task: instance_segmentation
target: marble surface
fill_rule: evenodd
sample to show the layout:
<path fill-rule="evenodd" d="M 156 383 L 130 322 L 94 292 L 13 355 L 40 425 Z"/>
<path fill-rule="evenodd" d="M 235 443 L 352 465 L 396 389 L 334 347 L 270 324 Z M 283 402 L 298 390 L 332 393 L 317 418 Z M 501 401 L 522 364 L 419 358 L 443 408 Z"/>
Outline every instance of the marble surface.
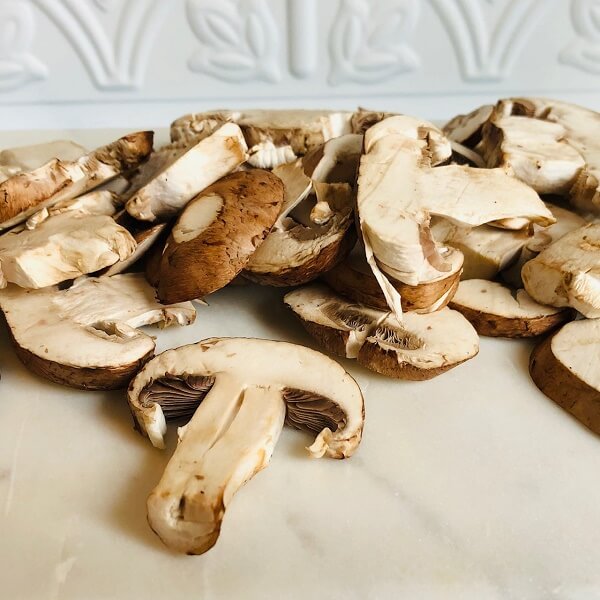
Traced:
<path fill-rule="evenodd" d="M 527 376 L 530 343 L 483 339 L 479 356 L 429 383 L 396 382 L 373 374 L 344 359 L 343 364 L 360 383 L 366 399 L 365 437 L 357 454 L 347 461 L 311 460 L 304 449 L 311 439 L 305 434 L 285 428 L 270 465 L 239 492 L 227 511 L 219 543 L 202 557 L 172 555 L 146 525 L 144 500 L 159 478 L 175 443 L 172 431 L 167 451 L 158 451 L 134 431 L 123 392 L 79 392 L 48 383 L 25 370 L 13 354 L 3 323 L 0 333 L 0 596 L 8 600 L 197 599 L 365 600 L 376 599 L 539 599 L 592 600 L 600 597 L 600 486 L 594 479 L 600 468 L 600 440 L 541 394 Z M 200 308 L 195 326 L 157 331 L 158 351 L 212 336 L 252 336 L 287 340 L 316 347 L 281 301 L 282 291 L 253 286 L 228 288 L 210 297 L 210 306 Z M 15 142 L 0 134 L 3 147 Z"/>

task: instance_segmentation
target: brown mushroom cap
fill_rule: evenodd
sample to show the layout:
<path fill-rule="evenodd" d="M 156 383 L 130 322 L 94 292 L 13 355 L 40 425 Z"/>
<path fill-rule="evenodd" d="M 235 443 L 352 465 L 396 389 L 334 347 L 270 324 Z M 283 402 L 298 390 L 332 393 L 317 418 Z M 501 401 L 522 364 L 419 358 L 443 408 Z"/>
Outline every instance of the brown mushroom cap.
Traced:
<path fill-rule="evenodd" d="M 277 218 L 283 199 L 283 184 L 279 178 L 265 170 L 253 169 L 232 174 L 211 185 L 188 204 L 176 222 L 166 243 L 161 259 L 158 288 L 158 295 L 163 302 L 170 303 L 201 298 L 227 285 L 244 267 L 267 235 Z"/>

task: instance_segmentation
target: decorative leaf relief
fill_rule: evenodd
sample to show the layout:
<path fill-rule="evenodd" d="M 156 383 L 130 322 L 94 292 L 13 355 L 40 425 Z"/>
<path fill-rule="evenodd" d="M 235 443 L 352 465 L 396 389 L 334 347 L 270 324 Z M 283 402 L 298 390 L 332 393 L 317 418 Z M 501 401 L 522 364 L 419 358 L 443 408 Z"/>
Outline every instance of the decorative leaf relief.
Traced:
<path fill-rule="evenodd" d="M 162 0 L 95 0 L 91 4 L 84 0 L 31 0 L 48 15 L 75 49 L 98 89 L 117 90 L 135 89 L 141 87 L 149 55 L 154 43 L 154 39 L 167 13 L 175 3 Z M 115 33 L 106 30 L 97 9 L 107 12 L 118 4 L 121 8 Z"/>
<path fill-rule="evenodd" d="M 190 57 L 188 65 L 192 71 L 204 73 L 224 81 L 238 82 L 256 80 L 275 82 L 280 80 L 279 56 L 280 34 L 273 15 L 266 0 L 221 0 L 217 3 L 212 0 L 188 0 L 187 13 L 190 27 L 203 46 Z"/>
<path fill-rule="evenodd" d="M 495 81 L 503 79 L 508 75 L 528 38 L 539 22 L 543 12 L 552 4 L 552 0 L 495 0 L 485 3 L 478 0 L 430 0 L 443 22 L 449 34 L 456 52 L 464 79 L 472 81 Z"/>
<path fill-rule="evenodd" d="M 562 50 L 558 59 L 564 64 L 572 66 L 592 74 L 600 74 L 600 0 L 574 0 L 571 9 L 571 19 L 578 37 Z"/>
<path fill-rule="evenodd" d="M 330 53 L 332 62 L 329 77 L 330 84 L 338 84 L 347 82 L 364 83 L 373 83 L 386 80 L 394 76 L 415 70 L 419 65 L 418 55 L 406 44 L 406 39 L 415 28 L 419 7 L 418 0 L 393 0 L 386 2 L 370 3 L 366 0 L 341 0 L 330 36 Z"/>
<path fill-rule="evenodd" d="M 47 68 L 34 55 L 29 52 L 33 40 L 34 30 L 34 16 L 31 7 L 24 2 L 1 2 L 0 7 L 0 91 L 9 91 L 23 86 L 36 80 L 45 79 L 48 74 Z"/>

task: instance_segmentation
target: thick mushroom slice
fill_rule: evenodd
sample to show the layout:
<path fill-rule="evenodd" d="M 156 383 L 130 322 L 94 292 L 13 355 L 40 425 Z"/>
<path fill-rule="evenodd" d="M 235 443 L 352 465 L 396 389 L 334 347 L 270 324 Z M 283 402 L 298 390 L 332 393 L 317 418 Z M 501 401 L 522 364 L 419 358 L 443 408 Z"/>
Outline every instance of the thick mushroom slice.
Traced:
<path fill-rule="evenodd" d="M 225 286 L 239 274 L 268 234 L 278 216 L 284 195 L 283 184 L 278 177 L 265 170 L 254 169 L 231 174 L 206 189 L 188 204 L 174 225 L 162 254 L 159 273 L 158 296 L 164 302 L 170 303 L 201 298 Z"/>
<path fill-rule="evenodd" d="M 165 149 L 140 173 L 140 177 L 134 181 L 130 197 L 127 202 L 127 210 L 132 217 L 146 221 L 166 220 L 178 214 L 185 205 L 202 190 L 239 167 L 247 158 L 247 147 L 240 128 L 232 123 L 226 123 L 210 135 L 191 146 L 179 145 Z"/>
<path fill-rule="evenodd" d="M 31 171 L 40 167 L 44 164 L 53 159 L 57 159 L 61 161 L 74 161 L 86 153 L 86 149 L 72 141 L 64 140 L 57 140 L 49 142 L 38 144 L 7 149 L 0 151 L 0 182 L 4 181 L 9 178 L 24 171 Z"/>
<path fill-rule="evenodd" d="M 179 443 L 159 483 L 148 498 L 148 520 L 152 528 L 169 548 L 190 554 L 199 554 L 207 551 L 216 543 L 226 508 L 236 491 L 256 473 L 267 466 L 285 420 L 291 426 L 317 435 L 309 450 L 313 457 L 345 458 L 352 455 L 360 443 L 364 420 L 364 402 L 359 386 L 342 367 L 324 355 L 304 347 L 284 342 L 235 338 L 216 338 L 165 352 L 148 363 L 131 383 L 128 395 L 129 404 L 142 432 L 146 433 L 155 446 L 163 447 L 166 409 L 180 403 L 191 412 L 198 406 L 188 424 L 179 430 Z"/>
<path fill-rule="evenodd" d="M 589 224 L 565 235 L 523 266 L 522 277 L 525 289 L 531 297 L 543 304 L 558 307 L 570 306 L 589 318 L 600 318 L 600 224 Z"/>
<path fill-rule="evenodd" d="M 357 206 L 368 261 L 381 286 L 389 305 L 398 317 L 401 313 L 400 299 L 381 271 L 393 269 L 397 279 L 409 285 L 415 285 L 436 278 L 450 267 L 445 262 L 430 230 L 430 215 L 443 216 L 454 222 L 472 227 L 487 224 L 518 228 L 533 222 L 550 225 L 554 219 L 537 194 L 528 186 L 504 173 L 501 169 L 480 169 L 456 165 L 436 166 L 451 156 L 450 142 L 431 124 L 408 117 L 390 117 L 371 127 L 365 135 L 365 146 L 360 165 Z"/>
<path fill-rule="evenodd" d="M 503 268 L 501 273 L 502 279 L 515 288 L 519 288 L 523 287 L 523 283 L 521 275 L 521 271 L 524 264 L 536 257 L 539 253 L 565 235 L 570 232 L 586 225 L 586 220 L 573 212 L 555 205 L 547 204 L 556 219 L 556 223 L 548 227 L 543 228 L 536 225 L 533 226 L 533 236 L 529 238 L 526 244 L 523 248 L 517 260 L 512 265 L 507 268 Z"/>
<path fill-rule="evenodd" d="M 543 393 L 576 418 L 595 433 L 600 433 L 600 370 L 598 366 L 600 355 L 600 319 L 588 319 L 570 322 L 552 336 L 541 342 L 534 350 L 530 359 L 529 369 L 533 381 Z"/>
<path fill-rule="evenodd" d="M 356 236 L 353 226 L 353 211 L 354 197 L 351 186 L 346 183 L 313 183 L 304 173 L 301 161 L 278 167 L 272 171 L 284 182 L 285 196 L 281 212 L 271 231 L 263 243 L 252 256 L 245 268 L 244 276 L 261 284 L 277 286 L 299 285 L 314 279 L 343 260 L 355 244 Z"/>
<path fill-rule="evenodd" d="M 127 230 L 115 222 L 111 216 L 89 214 L 73 210 L 54 215 L 40 222 L 34 229 L 16 228 L 0 237 L 0 288 L 6 287 L 7 283 L 14 283 L 22 287 L 32 289 L 44 288 L 97 271 L 129 258 L 136 250 L 136 242 Z"/>
<path fill-rule="evenodd" d="M 375 277 L 364 256 L 364 249 L 358 243 L 346 259 L 329 271 L 325 272 L 321 277 L 335 292 L 355 302 L 383 310 L 388 310 L 387 302 Z M 463 261 L 462 252 L 453 249 L 449 249 L 443 256 L 452 268 L 446 273 L 440 274 L 439 278 L 414 286 L 410 286 L 394 279 L 392 275 L 386 272 L 389 282 L 400 293 L 403 310 L 426 313 L 441 309 L 448 304 L 457 289 L 461 273 Z"/>
<path fill-rule="evenodd" d="M 194 143 L 212 134 L 217 128 L 226 123 L 236 123 L 241 129 L 249 148 L 248 161 L 252 166 L 260 168 L 272 168 L 292 161 L 329 140 L 351 132 L 350 121 L 352 113 L 314 110 L 252 110 L 236 111 L 224 110 L 219 111 L 186 115 L 173 122 L 171 126 L 171 138 L 173 142 Z"/>
<path fill-rule="evenodd" d="M 283 300 L 297 315 L 308 332 L 326 349 L 334 354 L 356 359 L 364 367 L 389 377 L 411 380 L 424 380 L 432 378 L 475 356 L 479 349 L 479 339 L 472 325 L 458 312 L 445 308 L 431 314 L 421 315 L 415 312 L 404 313 L 402 322 L 398 321 L 391 312 L 372 309 L 360 304 L 353 304 L 335 294 L 325 286 L 314 284 L 289 292 Z"/>
<path fill-rule="evenodd" d="M 195 309 L 191 303 L 167 306 L 159 304 L 154 297 L 154 290 L 146 282 L 142 274 L 126 274 L 109 277 L 85 279 L 66 290 L 60 290 L 55 287 L 38 290 L 23 290 L 13 285 L 0 292 L 0 307 L 7 321 L 17 355 L 27 368 L 39 375 L 57 383 L 84 389 L 114 389 L 126 386 L 133 375 L 154 353 L 155 343 L 153 338 L 136 328 L 157 322 L 167 326 L 175 322 L 185 326 L 195 320 Z"/>
<path fill-rule="evenodd" d="M 25 220 L 34 213 L 62 201 L 74 198 L 134 168 L 147 159 L 152 150 L 153 132 L 145 131 L 127 135 L 108 145 L 101 147 L 74 160 L 64 161 L 56 158 L 31 171 L 18 173 L 0 184 L 0 230 L 8 228 Z"/>
<path fill-rule="evenodd" d="M 567 309 L 544 306 L 536 302 L 522 289 L 514 291 L 500 283 L 479 279 L 472 279 L 460 283 L 449 307 L 462 313 L 471 323 L 480 335 L 495 337 L 520 338 L 537 336 L 546 333 L 574 317 L 573 311 Z"/>
<path fill-rule="evenodd" d="M 435 240 L 439 243 L 455 248 L 461 252 L 464 257 L 462 279 L 491 279 L 518 260 L 524 248 L 532 239 L 528 230 L 505 230 L 485 225 L 477 227 L 468 227 L 455 224 L 443 218 L 433 218 L 431 224 L 431 230 Z"/>
<path fill-rule="evenodd" d="M 559 124 L 521 116 L 513 116 L 493 117 L 484 125 L 482 139 L 477 149 L 484 158 L 488 167 L 500 167 L 508 174 L 524 182 L 541 194 L 567 195 L 585 166 L 585 161 L 579 152 L 565 140 L 566 132 L 565 128 Z"/>

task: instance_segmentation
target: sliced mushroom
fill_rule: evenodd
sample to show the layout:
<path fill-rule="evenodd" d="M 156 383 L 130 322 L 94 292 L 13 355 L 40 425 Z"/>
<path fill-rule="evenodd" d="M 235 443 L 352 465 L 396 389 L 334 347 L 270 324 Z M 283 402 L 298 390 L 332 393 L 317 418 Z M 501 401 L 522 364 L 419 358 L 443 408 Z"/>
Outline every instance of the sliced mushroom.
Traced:
<path fill-rule="evenodd" d="M 561 124 L 544 121 L 523 116 L 492 117 L 483 128 L 482 140 L 476 149 L 485 157 L 487 167 L 500 167 L 508 174 L 519 179 L 541 194 L 567 195 L 585 166 L 585 161 L 579 152 L 565 140 L 566 130 Z"/>
<path fill-rule="evenodd" d="M 412 286 L 438 277 L 449 269 L 430 231 L 430 215 L 443 216 L 457 223 L 470 226 L 498 223 L 505 227 L 520 227 L 531 222 L 548 225 L 554 222 L 552 215 L 533 190 L 521 182 L 507 175 L 500 169 L 479 169 L 455 165 L 432 167 L 448 159 L 451 153 L 450 144 L 434 125 L 408 117 L 390 117 L 371 127 L 365 135 L 365 147 L 360 166 L 357 206 L 368 261 L 383 290 L 389 305 L 398 317 L 401 313 L 400 299 L 381 271 L 393 269 L 397 279 Z"/>
<path fill-rule="evenodd" d="M 137 182 L 127 203 L 127 212 L 136 219 L 147 221 L 166 220 L 178 214 L 185 205 L 202 190 L 240 166 L 247 158 L 247 147 L 240 128 L 232 123 L 227 123 L 205 138 L 191 146 L 180 146 L 163 151 L 154 164 L 145 169 Z M 149 176 L 147 182 L 142 179 Z"/>
<path fill-rule="evenodd" d="M 64 140 L 57 140 L 49 142 L 38 144 L 7 149 L 0 151 L 0 183 L 13 176 L 24 171 L 31 171 L 40 167 L 49 161 L 56 159 L 63 161 L 74 161 L 86 153 L 86 149 L 72 141 Z"/>
<path fill-rule="evenodd" d="M 345 183 L 326 184 L 315 182 L 313 195 L 313 182 L 304 174 L 301 160 L 295 163 L 281 166 L 272 171 L 284 182 L 285 198 L 281 212 L 272 230 L 245 266 L 244 276 L 261 284 L 279 286 L 299 285 L 314 279 L 340 262 L 351 250 L 356 240 L 352 217 L 354 196 L 351 187 Z"/>
<path fill-rule="evenodd" d="M 531 297 L 541 303 L 557 307 L 571 306 L 589 318 L 600 318 L 600 224 L 589 224 L 565 235 L 544 250 L 532 260 L 526 263 L 522 269 L 522 277 L 525 288 Z"/>
<path fill-rule="evenodd" d="M 359 162 L 363 144 L 363 136 L 356 134 L 348 134 L 330 140 L 303 157 L 302 163 L 305 174 L 315 182 L 326 183 L 345 183 L 355 185 Z"/>
<path fill-rule="evenodd" d="M 231 174 L 206 189 L 188 204 L 174 225 L 162 254 L 158 282 L 158 296 L 164 302 L 170 303 L 201 298 L 225 286 L 240 273 L 267 235 L 277 218 L 283 201 L 284 189 L 280 179 L 268 171 L 255 169 Z"/>
<path fill-rule="evenodd" d="M 154 353 L 155 343 L 153 338 L 136 328 L 154 323 L 187 325 L 195 320 L 195 309 L 191 303 L 166 306 L 159 304 L 154 297 L 154 290 L 146 283 L 142 274 L 128 274 L 111 277 L 85 279 L 66 290 L 60 290 L 55 287 L 38 290 L 23 290 L 13 285 L 0 292 L 0 307 L 7 321 L 17 355 L 26 367 L 35 373 L 57 383 L 83 389 L 114 389 L 126 386 L 133 375 Z"/>
<path fill-rule="evenodd" d="M 425 316 L 414 312 L 406 312 L 401 323 L 390 312 L 372 309 L 360 304 L 353 304 L 338 296 L 325 286 L 314 284 L 289 292 L 283 300 L 300 318 L 306 330 L 325 348 L 334 354 L 357 359 L 358 363 L 369 369 L 389 377 L 411 380 L 425 380 L 436 376 L 475 356 L 479 348 L 479 339 L 471 324 L 458 312 L 445 308 Z"/>
<path fill-rule="evenodd" d="M 8 228 L 25 220 L 35 212 L 51 206 L 60 201 L 72 199 L 118 176 L 123 172 L 133 169 L 148 158 L 152 150 L 153 132 L 146 131 L 127 135 L 110 144 L 99 148 L 72 161 L 62 161 L 56 158 L 31 171 L 18 173 L 0 184 L 0 230 Z"/>
<path fill-rule="evenodd" d="M 353 113 L 351 120 L 351 126 L 353 134 L 364 134 L 369 128 L 385 119 L 394 116 L 399 116 L 399 113 L 378 111 L 375 111 L 363 108 L 360 108 Z"/>
<path fill-rule="evenodd" d="M 187 409 L 194 402 L 199 405 L 188 424 L 179 430 L 179 443 L 159 483 L 148 499 L 148 520 L 152 528 L 169 548 L 190 554 L 199 554 L 207 551 L 216 543 L 226 508 L 236 491 L 256 473 L 267 466 L 285 420 L 289 425 L 318 435 L 308 450 L 313 457 L 345 458 L 352 455 L 360 443 L 364 420 L 364 402 L 358 385 L 338 364 L 318 352 L 289 343 L 237 338 L 222 339 L 214 338 L 163 353 L 147 364 L 129 386 L 128 401 L 142 432 L 146 433 L 155 446 L 164 447 L 165 421 L 163 408 L 180 402 Z"/>
<path fill-rule="evenodd" d="M 337 293 L 355 302 L 383 310 L 387 310 L 388 306 L 385 298 L 378 283 L 365 259 L 364 249 L 358 244 L 346 259 L 329 271 L 322 274 L 322 279 Z M 446 273 L 442 273 L 439 278 L 414 286 L 410 286 L 394 279 L 392 275 L 387 273 L 390 283 L 397 290 L 401 297 L 403 310 L 425 313 L 441 309 L 448 304 L 457 289 L 463 262 L 462 252 L 450 249 L 444 258 L 452 268 Z"/>
<path fill-rule="evenodd" d="M 173 142 L 195 143 L 213 133 L 217 128 L 225 123 L 235 123 L 241 128 L 249 149 L 249 161 L 253 166 L 263 168 L 273 168 L 281 164 L 292 162 L 328 140 L 351 132 L 350 127 L 350 119 L 353 113 L 345 112 L 306 110 L 263 110 L 225 111 L 192 114 L 179 118 L 171 124 L 171 138 Z"/>
<path fill-rule="evenodd" d="M 127 230 L 116 223 L 112 217 L 105 215 L 92 215 L 73 210 L 54 215 L 39 223 L 33 230 L 16 228 L 0 237 L 0 288 L 6 287 L 9 282 L 25 288 L 34 289 L 43 288 L 99 270 L 129 258 L 135 252 L 136 242 Z"/>
<path fill-rule="evenodd" d="M 462 279 L 492 279 L 501 271 L 505 269 L 518 260 L 524 248 L 532 239 L 530 233 L 525 230 L 504 230 L 486 225 L 473 228 L 454 224 L 444 218 L 433 218 L 431 224 L 431 230 L 435 240 L 439 243 L 448 245 L 459 250 L 464 256 Z"/>
<path fill-rule="evenodd" d="M 471 323 L 480 335 L 495 337 L 520 338 L 537 336 L 546 333 L 574 317 L 573 311 L 562 308 L 555 308 L 542 305 L 536 302 L 522 289 L 514 291 L 500 283 L 479 279 L 473 279 L 461 282 L 449 306 L 462 313 Z"/>
<path fill-rule="evenodd" d="M 523 287 L 521 272 L 523 265 L 534 258 L 542 251 L 556 241 L 568 233 L 585 225 L 587 221 L 573 212 L 555 205 L 547 204 L 556 219 L 556 223 L 548 227 L 543 228 L 536 225 L 533 226 L 533 235 L 523 248 L 517 260 L 512 265 L 507 268 L 503 268 L 501 275 L 504 281 L 513 287 L 518 288 Z"/>
<path fill-rule="evenodd" d="M 595 433 L 600 433 L 600 369 L 598 369 L 598 359 L 600 355 L 600 319 L 586 320 L 570 322 L 552 336 L 546 339 L 535 348 L 531 356 L 529 368 L 533 381 L 543 393 L 576 418 Z"/>
<path fill-rule="evenodd" d="M 492 114 L 494 109 L 494 105 L 484 105 L 465 115 L 459 115 L 450 120 L 443 128 L 443 132 L 449 139 L 465 146 L 473 150 L 481 140 L 481 133 L 483 125 L 486 123 Z"/>

